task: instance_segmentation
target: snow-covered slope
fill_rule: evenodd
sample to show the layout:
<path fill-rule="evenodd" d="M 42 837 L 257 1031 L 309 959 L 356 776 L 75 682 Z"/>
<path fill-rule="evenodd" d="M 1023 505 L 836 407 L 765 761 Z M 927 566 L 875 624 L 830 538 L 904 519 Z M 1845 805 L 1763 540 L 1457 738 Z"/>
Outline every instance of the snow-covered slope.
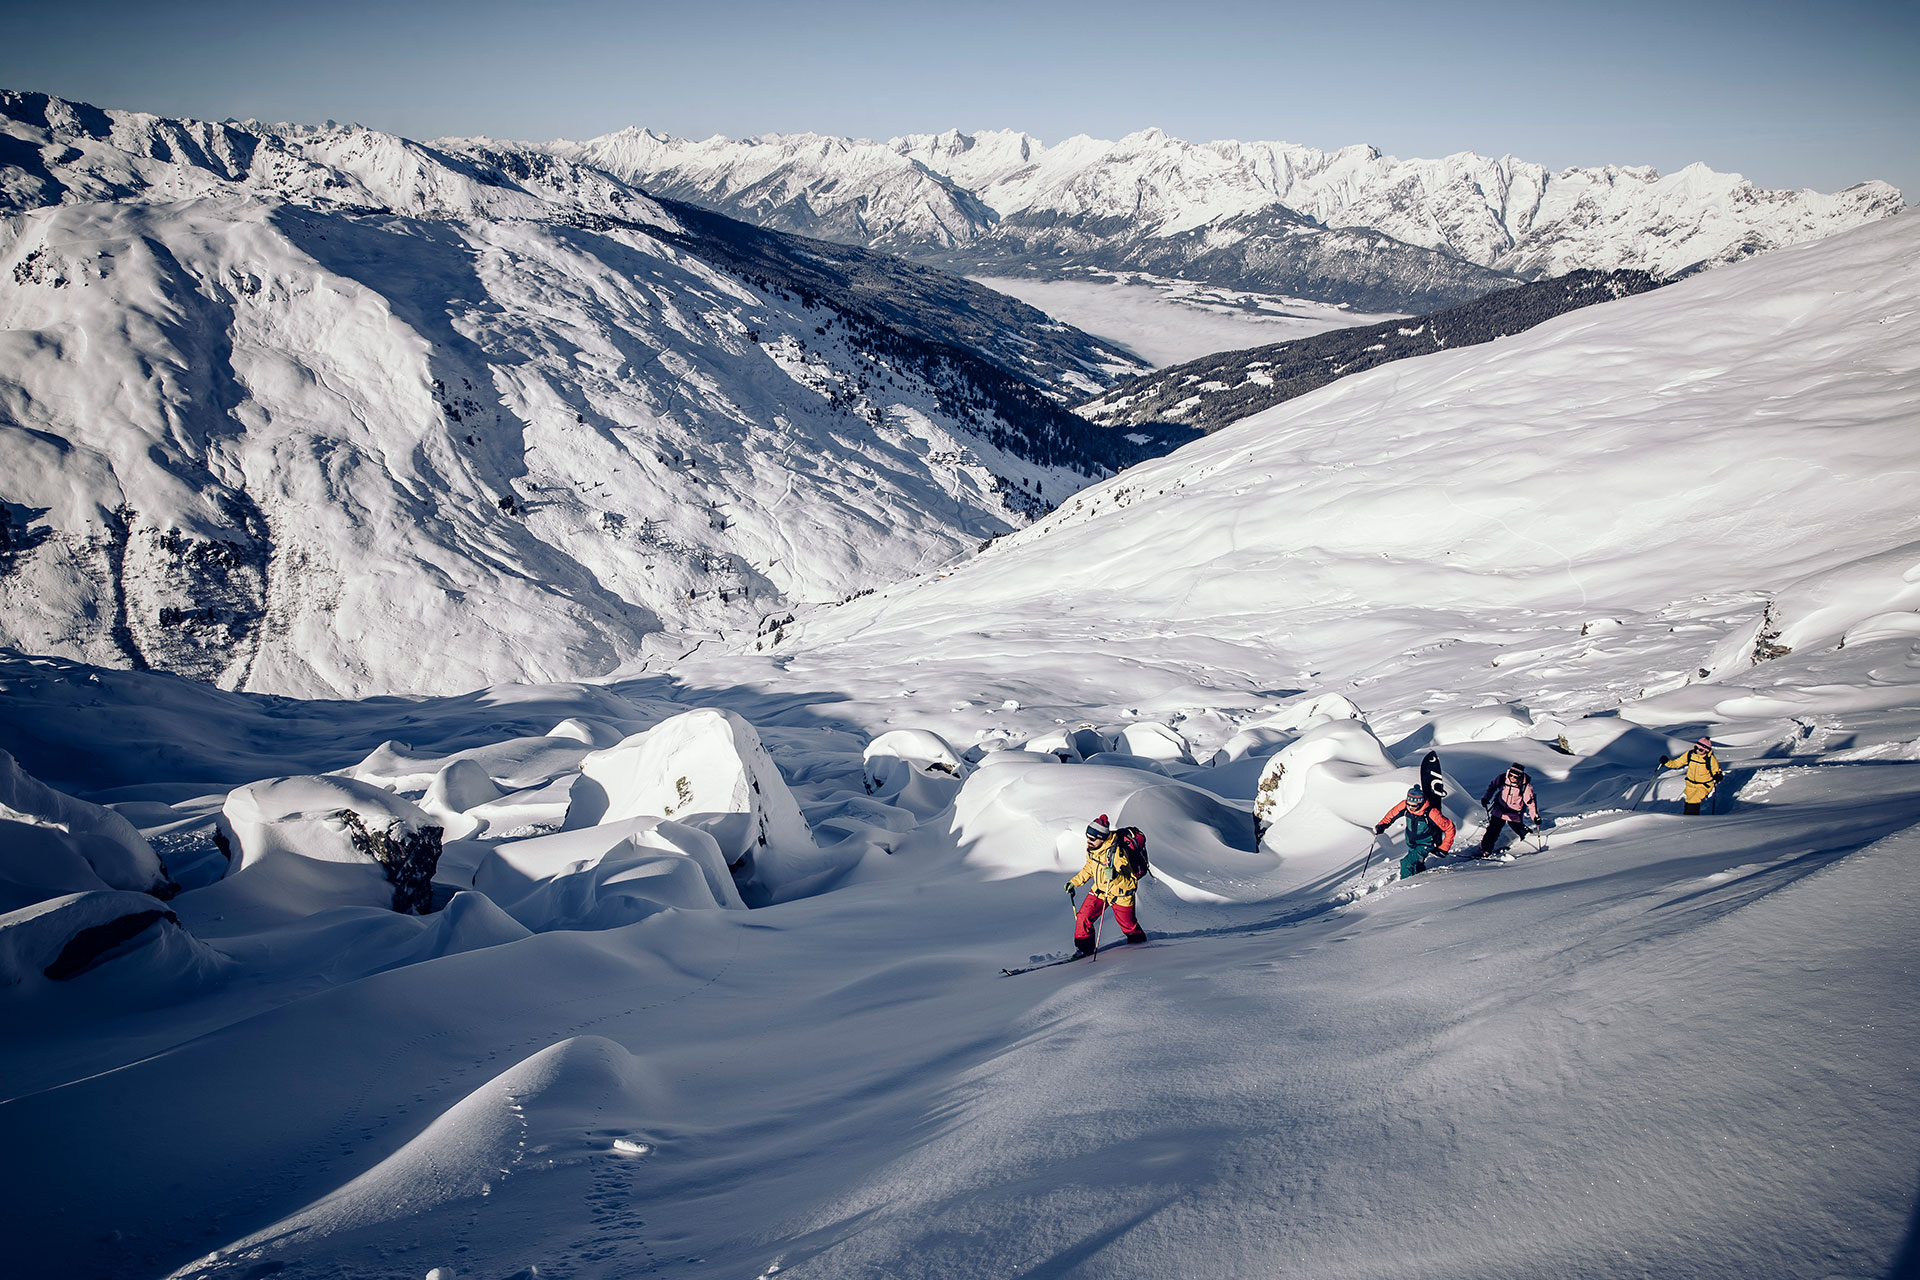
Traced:
<path fill-rule="evenodd" d="M 912 652 L 915 686 L 983 701 L 1051 702 L 1042 684 L 986 688 L 969 666 L 988 654 L 1017 655 L 1044 670 L 1063 652 L 1117 712 L 1165 685 L 1244 668 L 1248 684 L 1330 685 L 1396 701 L 1418 694 L 1442 705 L 1491 694 L 1584 711 L 1639 691 L 1744 669 L 1764 633 L 1784 644 L 1831 643 L 1873 614 L 1913 608 L 1920 525 L 1911 487 L 1920 465 L 1920 217 L 1909 215 L 1575 313 L 1489 345 L 1395 362 L 1283 404 L 1077 495 L 1051 516 L 939 579 L 904 586 L 816 617 L 781 646 L 796 677 L 833 683 L 839 664 L 903 670 Z M 936 727 L 963 741 L 984 728 L 976 711 L 939 719 Z M 1427 673 L 1466 665 L 1476 679 L 1463 690 Z M 1169 619 L 1203 641 L 1163 646 Z"/>
<path fill-rule="evenodd" d="M 498 679 L 594 675 L 640 654 L 644 639 L 679 632 L 670 649 L 899 579 L 1012 529 L 1137 448 L 1062 411 L 1047 396 L 1085 395 L 1137 363 L 996 293 L 870 253 L 758 231 L 695 209 L 671 210 L 599 171 L 524 151 L 431 148 L 361 128 L 294 129 L 179 122 L 8 93 L 0 124 L 0 643 L 280 692 L 453 691 Z"/>
<path fill-rule="evenodd" d="M 14 793 L 43 820 L 90 813 L 28 780 L 116 808 L 182 889 L 166 904 L 124 888 L 68 889 L 0 916 L 0 1136 L 0 1197 L 18 1221 L 3 1255 L 22 1274 L 213 1277 L 1190 1275 L 1768 1280 L 1914 1273 L 1920 1007 L 1911 997 L 1920 819 L 1920 542 L 1911 494 L 1920 334 L 1920 221 L 1909 216 L 1568 316 L 1492 345 L 1409 360 L 1327 387 L 1117 479 L 953 573 L 837 608 L 764 652 L 711 653 L 614 682 L 496 686 L 460 697 L 329 702 L 233 693 L 173 677 L 0 652 L 0 746 L 20 762 Z M 1371 834 L 1430 748 L 1440 752 L 1464 851 L 1483 829 L 1473 796 L 1516 759 L 1534 772 L 1548 826 L 1495 863 L 1453 858 L 1399 881 L 1400 834 Z M 1156 869 L 1138 903 L 1151 943 L 1040 969 L 1069 948 L 1063 885 L 1096 813 L 1146 830 Z M 386 829 L 437 855 L 431 914 L 394 912 L 367 831 Z M 1656 763 L 1709 732 L 1731 774 L 1706 813 L 1684 818 Z"/>
<path fill-rule="evenodd" d="M 633 129 L 584 143 L 552 143 L 554 154 L 584 158 L 650 190 L 698 202 L 756 222 L 891 249 L 989 274 L 1030 267 L 1046 272 L 1074 266 L 1151 272 L 1386 311 L 1424 311 L 1465 300 L 1511 280 L 1590 269 L 1640 269 L 1664 275 L 1813 239 L 1887 216 L 1903 206 L 1899 191 L 1873 180 L 1838 193 L 1772 191 L 1697 164 L 1665 177 L 1646 167 L 1573 168 L 1556 173 L 1530 162 L 1463 153 L 1436 160 L 1401 160 L 1360 145 L 1329 152 L 1287 143 L 1222 141 L 1195 145 L 1151 128 L 1113 142 L 1078 136 L 1049 147 L 1029 135 L 1005 131 L 906 136 L 881 144 L 801 134 L 688 142 Z"/>

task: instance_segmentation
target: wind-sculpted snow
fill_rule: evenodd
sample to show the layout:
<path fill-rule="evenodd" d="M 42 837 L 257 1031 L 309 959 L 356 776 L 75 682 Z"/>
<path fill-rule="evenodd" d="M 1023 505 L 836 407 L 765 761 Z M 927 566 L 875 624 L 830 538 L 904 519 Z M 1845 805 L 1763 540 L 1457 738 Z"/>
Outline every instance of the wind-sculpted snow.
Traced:
<path fill-rule="evenodd" d="M 1647 167 L 1573 168 L 1556 173 L 1526 161 L 1461 153 L 1437 160 L 1400 160 L 1363 145 L 1327 151 L 1280 142 L 1185 142 L 1152 128 L 1112 142 L 1080 136 L 1049 146 L 1028 135 L 1005 131 L 904 136 L 883 144 L 805 134 L 691 142 L 633 128 L 584 143 L 550 143 L 552 154 L 588 161 L 647 188 L 765 225 L 880 247 L 991 274 L 997 269 L 1089 267 L 1153 272 L 1382 310 L 1424 311 L 1467 300 L 1517 278 L 1534 279 L 1580 269 L 1676 272 L 1814 239 L 1891 215 L 1903 207 L 1900 192 L 1870 180 L 1836 194 L 1761 190 L 1743 178 L 1695 164 L 1666 177 Z"/>
<path fill-rule="evenodd" d="M 105 664 L 173 671 L 229 687 L 288 692 L 453 691 L 499 680 L 582 676 L 774 623 L 796 605 L 831 602 L 950 559 L 1016 527 L 1140 448 L 1061 409 L 1138 364 L 992 291 L 852 249 L 805 245 L 691 210 L 688 224 L 601 171 L 484 143 L 430 148 L 369 130 L 198 125 L 12 93 L 0 99 L 7 195 L 0 260 L 0 642 Z"/>
<path fill-rule="evenodd" d="M 9 911 L 63 892 L 109 889 L 168 895 L 173 887 L 165 866 L 148 841 L 120 813 L 67 796 L 26 773 L 11 755 L 0 749 L 0 911 Z"/>
<path fill-rule="evenodd" d="M 636 1143 L 629 1135 L 644 1132 L 664 1093 L 660 1076 L 620 1044 L 600 1036 L 582 1036 L 551 1046 L 512 1066 L 455 1105 L 406 1146 L 354 1180 L 303 1209 L 191 1267 L 186 1274 L 204 1277 L 256 1275 L 257 1258 L 274 1253 L 295 1253 L 306 1265 L 341 1269 L 341 1274 L 365 1274 L 382 1251 L 378 1242 L 386 1229 L 419 1225 L 457 1212 L 476 1213 L 498 1189 L 506 1195 L 521 1176 L 572 1183 L 589 1161 L 604 1156 L 616 1139 Z"/>
<path fill-rule="evenodd" d="M 796 883 L 825 869 L 807 822 L 752 726 L 736 714 L 720 710 L 695 710 L 679 715 L 582 760 L 580 780 L 572 788 L 567 824 L 569 828 L 596 827 L 649 814 L 672 819 L 710 835 L 724 864 L 737 870 L 750 901 L 759 906 L 793 890 Z"/>

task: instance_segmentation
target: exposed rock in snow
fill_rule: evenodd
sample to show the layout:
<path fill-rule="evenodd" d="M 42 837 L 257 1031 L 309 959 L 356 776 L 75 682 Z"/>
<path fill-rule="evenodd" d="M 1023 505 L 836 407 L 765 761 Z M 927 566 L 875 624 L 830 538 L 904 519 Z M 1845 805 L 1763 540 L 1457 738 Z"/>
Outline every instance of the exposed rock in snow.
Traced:
<path fill-rule="evenodd" d="M 127 820 L 114 811 L 76 799 L 47 786 L 23 771 L 11 755 L 0 750 L 0 911 L 10 911 L 57 895 L 87 890 L 114 889 L 167 895 L 172 886 L 167 871 L 152 847 Z"/>
<path fill-rule="evenodd" d="M 233 852 L 229 880 L 252 874 L 250 884 L 278 869 L 296 876 L 321 877 L 351 896 L 391 906 L 396 911 L 417 915 L 431 908 L 431 877 L 440 857 L 442 828 L 414 803 L 373 784 L 341 776 L 311 776 L 268 780 L 233 790 L 222 809 L 221 826 Z M 333 864 L 338 871 L 290 870 L 289 862 Z"/>

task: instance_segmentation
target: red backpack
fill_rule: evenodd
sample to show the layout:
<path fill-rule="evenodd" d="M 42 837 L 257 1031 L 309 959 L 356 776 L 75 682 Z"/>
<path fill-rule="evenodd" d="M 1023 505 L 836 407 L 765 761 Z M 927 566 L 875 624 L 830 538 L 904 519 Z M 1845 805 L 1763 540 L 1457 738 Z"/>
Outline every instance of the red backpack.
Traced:
<path fill-rule="evenodd" d="M 1146 879 L 1151 870 L 1147 854 L 1147 842 L 1143 831 L 1135 827 L 1122 827 L 1116 833 L 1118 848 L 1115 865 L 1116 870 L 1137 880 Z"/>

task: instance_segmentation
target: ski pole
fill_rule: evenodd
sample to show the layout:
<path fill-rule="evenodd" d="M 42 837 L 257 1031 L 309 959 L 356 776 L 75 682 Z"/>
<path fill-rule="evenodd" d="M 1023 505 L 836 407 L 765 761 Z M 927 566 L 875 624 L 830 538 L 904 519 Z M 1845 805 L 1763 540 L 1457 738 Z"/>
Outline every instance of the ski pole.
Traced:
<path fill-rule="evenodd" d="M 1642 804 L 1646 803 L 1653 795 L 1657 788 L 1661 773 L 1665 766 L 1656 766 L 1648 781 L 1645 789 L 1633 803 L 1630 812 L 1638 812 Z"/>
<path fill-rule="evenodd" d="M 1105 913 L 1105 906 L 1096 917 L 1095 930 L 1095 948 L 1089 957 L 1090 961 L 1097 961 L 1101 930 Z"/>
<path fill-rule="evenodd" d="M 1363 862 L 1362 878 L 1364 879 L 1370 864 L 1371 855 L 1377 848 L 1379 841 L 1379 836 L 1376 832 L 1371 841 L 1366 856 Z"/>

